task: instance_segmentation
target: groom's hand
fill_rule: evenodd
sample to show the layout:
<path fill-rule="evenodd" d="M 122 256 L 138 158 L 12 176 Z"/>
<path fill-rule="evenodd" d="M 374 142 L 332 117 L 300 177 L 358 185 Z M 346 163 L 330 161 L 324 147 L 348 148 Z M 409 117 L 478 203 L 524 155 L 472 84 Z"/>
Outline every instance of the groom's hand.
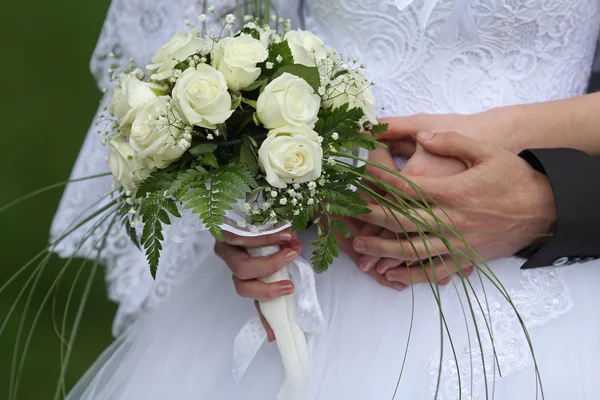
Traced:
<path fill-rule="evenodd" d="M 458 158 L 469 167 L 464 172 L 445 178 L 405 176 L 424 191 L 437 218 L 460 233 L 466 242 L 485 260 L 511 255 L 532 244 L 550 232 L 557 217 L 556 207 L 552 191 L 547 177 L 531 168 L 524 160 L 503 148 L 465 137 L 457 133 L 420 133 L 417 141 L 427 151 L 441 156 Z M 426 268 L 409 268 L 401 267 L 386 271 L 388 280 L 407 284 L 426 281 L 433 278 L 433 267 L 437 280 L 444 279 L 456 270 L 451 253 L 442 240 L 428 233 L 425 242 L 420 239 L 412 239 L 412 244 L 406 239 L 385 239 L 374 237 L 360 236 L 354 239 L 353 247 L 356 252 L 368 256 L 380 256 L 412 262 L 428 258 L 428 252 L 433 258 L 433 265 Z M 358 217 L 364 221 L 397 232 L 419 232 L 420 228 L 401 215 L 397 215 L 400 225 L 378 206 L 371 206 L 373 213 Z M 425 212 L 419 211 L 422 217 L 439 230 L 445 232 L 453 245 L 464 251 L 468 248 L 462 242 Z M 382 177 L 416 199 L 421 199 L 404 181 L 398 178 L 390 179 L 388 174 Z M 471 263 L 463 259 L 462 268 L 470 267 Z"/>

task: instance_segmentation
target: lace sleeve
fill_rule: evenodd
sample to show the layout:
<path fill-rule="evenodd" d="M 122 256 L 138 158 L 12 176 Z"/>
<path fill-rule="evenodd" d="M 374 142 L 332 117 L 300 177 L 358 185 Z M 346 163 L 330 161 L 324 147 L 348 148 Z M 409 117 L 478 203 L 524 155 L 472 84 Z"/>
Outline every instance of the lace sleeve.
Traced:
<path fill-rule="evenodd" d="M 156 281 L 152 280 L 143 253 L 132 244 L 121 226 L 113 226 L 98 261 L 105 265 L 109 299 L 120 304 L 113 326 L 113 333 L 118 335 L 140 311 L 152 307 L 170 294 L 172 287 L 183 280 L 200 262 L 200 256 L 212 251 L 213 239 L 206 233 L 198 233 L 198 218 L 184 215 L 165 236 L 160 266 Z M 107 70 L 115 63 L 128 64 L 131 57 L 140 66 L 148 64 L 153 54 L 178 30 L 182 28 L 184 19 L 192 21 L 205 11 L 205 2 L 201 0 L 113 0 L 91 61 L 91 69 L 100 88 L 111 88 Z M 85 217 L 106 205 L 111 200 L 106 197 L 111 190 L 112 179 L 110 176 L 69 184 L 64 193 L 51 227 L 50 237 L 53 242 Z M 106 160 L 108 149 L 102 145 L 97 132 L 97 116 L 93 121 L 71 174 L 71 180 L 109 172 Z M 108 221 L 103 224 L 85 241 L 88 230 L 97 222 L 98 218 L 79 228 L 56 247 L 54 251 L 62 257 L 74 256 L 88 258 L 96 258 L 94 248 L 109 227 Z M 276 1 L 276 10 L 281 17 L 292 18 L 297 25 L 299 0 Z M 235 8 L 236 0 L 209 0 L 210 5 L 215 6 L 215 16 L 224 15 Z M 109 95 L 104 95 L 98 113 L 109 102 Z M 215 24 L 217 18 L 213 18 L 208 24 Z M 116 58 L 108 57 L 112 52 Z"/>

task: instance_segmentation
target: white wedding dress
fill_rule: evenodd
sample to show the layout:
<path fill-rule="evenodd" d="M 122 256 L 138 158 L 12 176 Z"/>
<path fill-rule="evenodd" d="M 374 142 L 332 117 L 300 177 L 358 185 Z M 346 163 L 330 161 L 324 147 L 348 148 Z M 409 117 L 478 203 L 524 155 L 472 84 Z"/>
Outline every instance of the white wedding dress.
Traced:
<path fill-rule="evenodd" d="M 458 16 L 453 14 L 454 0 L 438 0 L 429 16 L 420 13 L 435 1 L 416 0 L 401 12 L 393 0 L 278 1 L 278 12 L 320 35 L 328 45 L 368 63 L 368 74 L 378 82 L 374 90 L 385 115 L 407 115 L 417 113 L 471 113 L 498 106 L 565 98 L 585 93 L 600 27 L 600 0 L 467 0 L 467 10 Z M 209 234 L 197 232 L 195 219 L 188 217 L 170 229 L 156 282 L 152 280 L 143 256 L 116 227 L 109 237 L 103 256 L 110 298 L 120 304 L 114 325 L 115 341 L 71 392 L 68 399 L 107 400 L 223 399 L 274 400 L 283 380 L 283 370 L 275 344 L 264 345 L 236 389 L 232 389 L 233 341 L 241 326 L 256 313 L 251 301 L 237 297 L 228 268 L 213 254 L 213 239 Z M 438 311 L 429 285 L 419 285 L 400 293 L 379 286 L 342 254 L 329 271 L 317 277 L 317 290 L 326 321 L 325 332 L 309 337 L 312 375 L 307 400 L 391 400 L 402 365 L 414 306 L 412 336 L 396 399 L 433 399 L 436 391 L 440 354 L 440 324 Z M 520 269 L 523 260 L 508 258 L 489 263 L 512 297 L 531 335 L 546 400 L 590 400 L 600 398 L 600 290 L 600 261 L 525 271 Z M 458 366 L 445 339 L 438 398 L 443 399 L 536 399 L 537 390 L 533 358 L 514 312 L 497 291 L 486 284 L 487 301 L 501 377 L 494 366 L 492 348 L 481 311 L 474 313 L 482 332 L 482 355 L 472 327 L 468 336 L 458 294 L 451 285 L 441 289 L 441 297 L 457 354 Z M 102 87 L 108 86 L 106 71 L 113 61 L 106 56 L 112 51 L 120 59 L 134 58 L 141 66 L 148 62 L 153 52 L 179 28 L 184 18 L 192 20 L 201 13 L 202 1 L 189 0 L 114 0 L 91 65 Z M 57 238 L 84 209 L 110 190 L 110 178 L 68 186 L 52 228 L 52 236 Z M 105 152 L 92 126 L 72 175 L 79 178 L 106 171 Z M 84 232 L 77 232 L 57 249 L 61 255 L 72 255 Z M 216 2 L 217 14 L 236 4 L 233 0 Z M 301 237 L 307 245 L 316 233 L 310 230 Z M 92 244 L 81 247 L 78 254 L 88 255 Z M 475 277 L 471 279 L 481 297 L 483 292 Z M 482 367 L 482 356 L 486 361 L 487 386 Z M 259 326 L 254 333 L 259 340 L 264 334 Z M 458 391 L 459 373 L 463 387 Z M 475 34 L 467 29 L 472 23 Z"/>

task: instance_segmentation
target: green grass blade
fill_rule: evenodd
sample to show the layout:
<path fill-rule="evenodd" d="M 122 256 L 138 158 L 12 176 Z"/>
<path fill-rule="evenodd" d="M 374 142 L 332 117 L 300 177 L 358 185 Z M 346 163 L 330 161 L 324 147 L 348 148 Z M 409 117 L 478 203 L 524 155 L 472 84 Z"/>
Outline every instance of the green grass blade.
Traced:
<path fill-rule="evenodd" d="M 97 175 L 71 180 L 60 182 L 38 189 L 23 196 L 1 207 L 0 208 L 0 213 L 9 209 L 21 203 L 22 202 L 54 189 L 66 186 L 70 183 L 74 183 L 89 180 L 98 178 L 110 175 L 110 173 L 104 173 Z"/>

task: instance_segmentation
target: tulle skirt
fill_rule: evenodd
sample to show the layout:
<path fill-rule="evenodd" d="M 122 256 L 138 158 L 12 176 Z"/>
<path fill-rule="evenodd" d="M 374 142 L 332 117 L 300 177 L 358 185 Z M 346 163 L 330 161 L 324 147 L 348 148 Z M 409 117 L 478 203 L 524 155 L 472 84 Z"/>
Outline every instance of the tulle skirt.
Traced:
<path fill-rule="evenodd" d="M 470 295 L 475 311 L 471 314 L 460 278 L 439 291 L 452 345 L 440 322 L 440 314 L 430 286 L 422 283 L 400 293 L 380 286 L 342 254 L 329 271 L 317 277 L 317 290 L 326 320 L 325 331 L 309 338 L 311 357 L 311 379 L 306 398 L 324 400 L 372 400 L 392 399 L 398 382 L 397 399 L 444 399 L 482 399 L 489 398 L 513 400 L 542 398 L 536 379 L 534 358 L 513 309 L 493 286 L 486 283 L 482 286 L 476 273 L 470 278 L 476 295 Z M 234 338 L 245 322 L 256 313 L 252 301 L 238 297 L 233 287 L 230 270 L 212 253 L 212 246 L 207 245 L 204 254 L 197 254 L 198 269 L 166 301 L 144 314 L 106 350 L 68 396 L 69 400 L 180 400 L 197 399 L 274 400 L 285 378 L 276 345 L 267 343 L 261 349 L 237 387 L 232 389 L 232 354 Z M 600 260 L 566 267 L 521 271 L 521 260 L 507 258 L 489 264 L 504 284 L 528 329 L 538 367 L 545 399 L 600 399 L 600 289 Z M 302 239 L 309 244 L 315 233 L 308 231 Z M 487 332 L 486 325 L 492 328 L 493 342 Z M 309 260 L 310 249 L 302 255 Z"/>

